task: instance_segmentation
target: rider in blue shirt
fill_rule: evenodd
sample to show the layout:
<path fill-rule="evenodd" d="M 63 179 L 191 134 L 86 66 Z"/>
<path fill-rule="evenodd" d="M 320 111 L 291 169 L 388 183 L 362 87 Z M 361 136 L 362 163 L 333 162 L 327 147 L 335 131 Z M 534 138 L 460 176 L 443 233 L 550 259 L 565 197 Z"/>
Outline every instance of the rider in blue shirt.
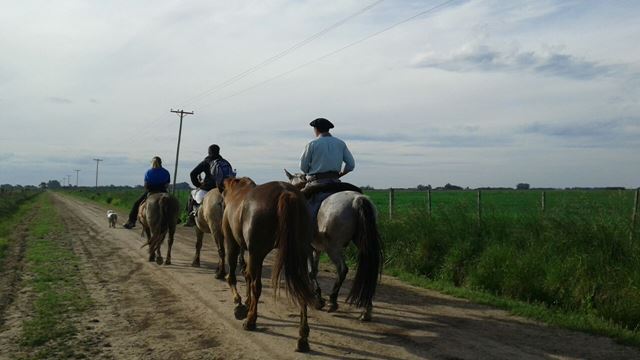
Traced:
<path fill-rule="evenodd" d="M 136 223 L 139 207 L 140 205 L 147 197 L 151 193 L 167 192 L 167 188 L 170 182 L 170 173 L 162 167 L 162 161 L 160 157 L 157 156 L 152 159 L 151 168 L 145 173 L 144 182 L 145 192 L 134 204 L 129 214 L 128 222 L 123 225 L 124 228 L 130 229 L 134 227 Z"/>

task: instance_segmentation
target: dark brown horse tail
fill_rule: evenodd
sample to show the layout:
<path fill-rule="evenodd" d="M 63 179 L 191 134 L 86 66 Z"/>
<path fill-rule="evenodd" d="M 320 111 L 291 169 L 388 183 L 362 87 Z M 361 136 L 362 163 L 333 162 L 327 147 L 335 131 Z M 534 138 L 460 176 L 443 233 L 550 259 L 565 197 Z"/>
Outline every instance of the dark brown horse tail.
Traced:
<path fill-rule="evenodd" d="M 383 257 L 381 240 L 377 226 L 375 207 L 365 196 L 360 196 L 355 199 L 355 204 L 358 210 L 358 222 L 356 234 L 354 242 L 358 249 L 358 262 L 357 269 L 353 285 L 346 301 L 350 304 L 360 307 L 368 306 L 372 302 L 382 270 Z"/>
<path fill-rule="evenodd" d="M 310 244 L 312 233 L 306 203 L 300 194 L 290 191 L 285 191 L 278 197 L 277 208 L 278 226 L 276 238 L 278 253 L 272 273 L 272 283 L 277 292 L 281 273 L 284 268 L 284 278 L 288 296 L 298 305 L 314 303 L 314 295 L 308 271 L 308 259 L 311 251 Z"/>

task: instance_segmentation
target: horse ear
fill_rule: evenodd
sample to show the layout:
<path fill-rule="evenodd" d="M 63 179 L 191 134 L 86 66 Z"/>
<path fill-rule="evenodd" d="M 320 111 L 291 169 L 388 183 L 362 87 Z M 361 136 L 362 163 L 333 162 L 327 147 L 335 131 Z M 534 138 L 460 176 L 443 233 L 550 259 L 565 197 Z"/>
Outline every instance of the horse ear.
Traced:
<path fill-rule="evenodd" d="M 293 175 L 286 170 L 288 169 L 284 169 L 285 173 L 289 180 L 292 180 L 294 177 L 294 175 Z"/>

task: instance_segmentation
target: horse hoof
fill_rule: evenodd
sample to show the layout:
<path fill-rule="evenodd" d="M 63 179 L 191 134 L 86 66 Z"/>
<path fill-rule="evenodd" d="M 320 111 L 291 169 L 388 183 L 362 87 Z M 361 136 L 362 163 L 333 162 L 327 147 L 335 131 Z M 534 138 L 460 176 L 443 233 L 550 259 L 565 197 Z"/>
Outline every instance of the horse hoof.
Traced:
<path fill-rule="evenodd" d="M 237 320 L 241 320 L 246 318 L 248 313 L 248 309 L 245 305 L 241 304 L 238 304 L 234 309 L 234 315 Z"/>
<path fill-rule="evenodd" d="M 338 308 L 338 304 L 334 303 L 332 303 L 329 308 L 328 311 L 330 313 L 337 311 Z"/>
<path fill-rule="evenodd" d="M 156 262 L 158 265 L 162 265 L 163 263 L 163 259 L 162 257 L 158 257 L 156 258 Z"/>
<path fill-rule="evenodd" d="M 171 261 L 172 260 L 168 259 L 164 262 L 164 265 L 171 265 Z"/>
<path fill-rule="evenodd" d="M 197 261 L 194 260 L 191 265 L 193 267 L 200 267 L 200 263 L 201 262 Z"/>
<path fill-rule="evenodd" d="M 150 262 L 154 262 L 156 260 L 155 256 L 150 256 L 148 261 Z"/>
<path fill-rule="evenodd" d="M 247 331 L 252 331 L 256 330 L 256 323 L 249 322 L 247 319 L 243 324 L 243 329 Z"/>
<path fill-rule="evenodd" d="M 368 313 L 364 313 L 360 315 L 359 320 L 363 322 L 369 322 L 373 319 L 372 318 L 371 314 Z"/>
<path fill-rule="evenodd" d="M 319 298 L 318 298 L 315 304 L 315 308 L 316 310 L 320 310 L 326 305 L 326 301 L 321 297 Z"/>
<path fill-rule="evenodd" d="M 295 351 L 305 353 L 310 351 L 310 347 L 308 342 L 307 340 L 299 339 L 298 338 L 297 345 Z"/>
<path fill-rule="evenodd" d="M 224 280 L 226 276 L 226 273 L 223 271 L 219 271 L 221 272 L 216 272 L 215 277 L 216 279 L 220 280 Z"/>

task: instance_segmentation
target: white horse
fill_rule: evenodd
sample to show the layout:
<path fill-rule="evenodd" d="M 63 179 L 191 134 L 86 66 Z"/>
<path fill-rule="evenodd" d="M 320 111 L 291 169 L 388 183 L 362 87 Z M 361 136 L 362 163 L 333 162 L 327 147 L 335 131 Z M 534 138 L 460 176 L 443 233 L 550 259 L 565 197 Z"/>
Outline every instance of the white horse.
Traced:
<path fill-rule="evenodd" d="M 330 303 L 329 312 L 334 312 L 338 309 L 337 299 L 340 288 L 348 272 L 348 268 L 344 258 L 344 249 L 352 241 L 358 249 L 358 264 L 353 286 L 346 301 L 351 304 L 364 309 L 360 317 L 361 321 L 370 321 L 372 314 L 372 302 L 382 269 L 382 257 L 381 241 L 377 227 L 375 206 L 367 197 L 355 191 L 343 191 L 331 195 L 322 202 L 317 215 L 317 230 L 312 245 L 314 249 L 310 275 L 315 284 L 319 307 L 323 307 L 325 303 L 321 295 L 321 290 L 317 278 L 319 258 L 322 252 L 326 252 L 336 268 L 338 276 L 335 282 L 329 299 Z M 297 174 L 293 175 L 285 169 L 286 174 L 291 184 L 301 189 L 305 187 L 307 180 L 305 174 Z"/>

